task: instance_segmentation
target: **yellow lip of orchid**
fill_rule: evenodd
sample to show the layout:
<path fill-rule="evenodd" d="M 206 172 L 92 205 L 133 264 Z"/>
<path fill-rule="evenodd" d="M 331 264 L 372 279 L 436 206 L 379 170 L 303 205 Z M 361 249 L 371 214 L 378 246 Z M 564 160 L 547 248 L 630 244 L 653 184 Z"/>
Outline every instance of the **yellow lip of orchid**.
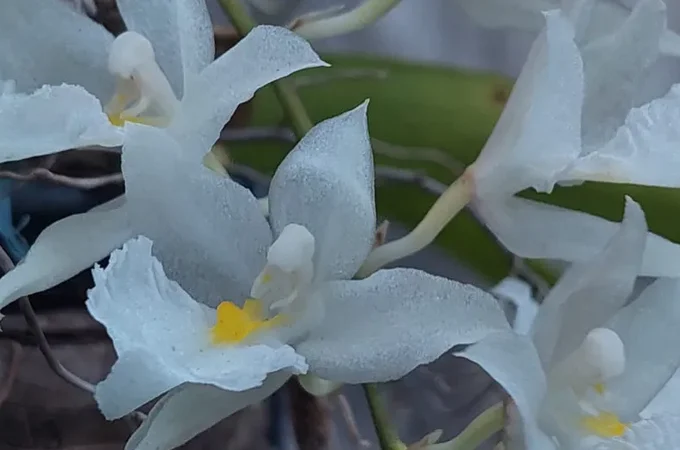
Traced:
<path fill-rule="evenodd" d="M 616 414 L 609 412 L 602 412 L 596 415 L 589 415 L 581 417 L 581 426 L 589 432 L 599 437 L 605 438 L 620 437 L 625 433 L 629 426 L 629 424 L 621 422 L 619 418 Z"/>
<path fill-rule="evenodd" d="M 280 314 L 270 319 L 264 319 L 262 303 L 258 300 L 250 298 L 246 300 L 242 308 L 231 302 L 226 301 L 221 303 L 216 309 L 217 316 L 216 323 L 211 329 L 211 336 L 213 344 L 233 344 L 238 343 L 257 332 L 266 330 L 281 324 L 285 318 Z"/>

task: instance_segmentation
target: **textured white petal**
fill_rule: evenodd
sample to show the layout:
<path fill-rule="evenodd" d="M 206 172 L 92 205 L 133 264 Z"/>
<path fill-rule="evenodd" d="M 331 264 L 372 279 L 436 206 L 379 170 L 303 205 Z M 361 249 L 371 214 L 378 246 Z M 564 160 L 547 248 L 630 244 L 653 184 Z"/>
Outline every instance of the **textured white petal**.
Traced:
<path fill-rule="evenodd" d="M 48 289 L 74 276 L 108 255 L 111 251 L 125 242 L 130 236 L 125 209 L 123 207 L 107 211 L 103 208 L 67 217 L 47 227 L 38 237 L 24 258 L 15 268 L 0 279 L 0 309 L 20 297 Z"/>
<path fill-rule="evenodd" d="M 114 93 L 114 77 L 109 74 L 107 69 L 108 47 L 113 40 L 113 36 L 101 26 L 62 2 L 51 0 L 22 0 L 20 1 L 3 1 L 0 19 L 0 52 L 3 56 L 0 66 L 0 80 L 16 80 L 18 91 L 28 93 L 46 84 L 57 85 L 64 83 L 80 85 L 104 102 Z"/>
<path fill-rule="evenodd" d="M 232 116 L 238 105 L 250 99 L 258 89 L 278 79 L 306 68 L 326 65 L 312 49 L 308 42 L 286 29 L 272 26 L 258 26 L 228 51 L 202 71 L 198 76 L 191 76 L 185 84 L 185 92 L 180 109 L 168 130 L 180 141 L 186 140 L 196 159 L 201 159 L 217 139 L 222 129 Z"/>
<path fill-rule="evenodd" d="M 624 125 L 619 128 L 613 138 L 601 148 L 578 160 L 564 175 L 565 179 L 580 179 L 598 181 L 672 187 L 680 187 L 680 155 L 677 151 L 677 143 L 680 139 L 680 131 L 676 126 L 680 118 L 680 84 L 675 84 L 665 96 L 630 111 Z"/>
<path fill-rule="evenodd" d="M 0 99 L 0 163 L 44 155 L 79 147 L 94 145 L 110 147 L 121 145 L 123 138 L 123 130 L 112 125 L 103 111 L 99 101 L 80 86 L 61 85 L 59 86 L 45 86 L 30 94 L 1 94 Z"/>
<path fill-rule="evenodd" d="M 287 156 L 277 170 L 272 180 L 269 193 L 270 219 L 275 236 L 281 233 L 285 226 L 292 223 L 305 226 L 314 236 L 316 244 L 314 258 L 316 279 L 336 279 L 351 278 L 359 268 L 373 246 L 376 223 L 373 160 L 368 131 L 366 112 L 368 105 L 366 101 L 357 108 L 316 125 Z"/>
<path fill-rule="evenodd" d="M 178 97 L 184 92 L 185 74 L 196 74 L 206 67 L 214 58 L 214 40 L 213 31 L 205 0 L 118 0 L 117 5 L 128 29 L 144 35 L 152 43 L 157 61 Z"/>
<path fill-rule="evenodd" d="M 626 432 L 623 437 L 618 437 L 607 440 L 589 448 L 593 450 L 675 450 L 680 448 L 680 416 L 676 415 L 660 415 L 634 423 Z"/>
<path fill-rule="evenodd" d="M 626 367 L 625 373 L 607 384 L 607 396 L 612 409 L 627 420 L 634 420 L 640 412 L 663 387 L 680 366 L 680 353 L 674 343 L 680 342 L 680 279 L 669 279 L 661 278 L 645 289 L 641 295 L 617 314 L 606 326 L 618 333 L 625 345 Z"/>
<path fill-rule="evenodd" d="M 585 81 L 585 96 L 582 118 L 582 130 L 583 144 L 586 148 L 599 146 L 611 139 L 619 126 L 623 125 L 625 119 L 634 104 L 634 98 L 649 67 L 657 58 L 659 51 L 659 41 L 665 26 L 665 6 L 661 0 L 641 0 L 628 18 L 612 33 L 582 47 Z M 592 25 L 600 25 L 596 17 Z M 610 7 L 607 14 L 615 14 Z M 598 4 L 609 5 L 601 0 Z"/>
<path fill-rule="evenodd" d="M 595 328 L 600 327 L 624 306 L 633 289 L 640 267 L 646 239 L 647 230 L 644 214 L 638 204 L 628 198 L 624 220 L 611 239 L 600 244 L 604 249 L 591 259 L 571 266 L 564 274 L 542 303 L 535 320 L 532 332 L 540 356 L 545 368 L 552 367 L 554 363 L 562 360 L 579 347 L 588 333 Z"/>
<path fill-rule="evenodd" d="M 226 390 L 241 391 L 260 386 L 268 374 L 287 368 L 297 374 L 306 372 L 305 360 L 288 345 L 269 346 L 260 344 L 237 346 L 214 345 L 211 341 L 210 329 L 215 323 L 215 311 L 195 301 L 176 283 L 167 278 L 159 261 L 151 255 L 152 242 L 144 237 L 139 237 L 127 242 L 123 248 L 114 252 L 106 269 L 96 268 L 93 272 L 95 286 L 88 294 L 87 307 L 92 316 L 106 326 L 119 358 L 108 378 L 97 387 L 96 399 L 103 413 L 109 418 L 121 417 L 166 391 L 185 382 L 211 384 Z"/>
<path fill-rule="evenodd" d="M 673 374 L 673 375 L 647 406 L 639 413 L 642 418 L 649 418 L 655 415 L 670 414 L 680 414 L 680 404 L 677 399 L 680 398 L 680 369 Z"/>
<path fill-rule="evenodd" d="M 554 11 L 546 15 L 547 26 L 534 44 L 502 115 L 482 152 L 472 167 L 478 196 L 512 194 L 531 186 L 541 191 L 550 191 L 555 181 L 554 177 L 579 154 L 581 145 L 580 132 L 581 109 L 583 100 L 583 69 L 579 51 L 574 40 L 574 31 L 569 21 Z"/>
<path fill-rule="evenodd" d="M 546 390 L 546 380 L 536 350 L 528 337 L 509 332 L 495 333 L 470 346 L 465 351 L 455 354 L 472 361 L 480 366 L 503 387 L 513 400 L 522 420 L 524 436 L 524 444 L 519 447 L 528 450 L 548 450 L 556 448 L 549 438 L 539 428 L 539 412 Z"/>
<path fill-rule="evenodd" d="M 151 127 L 129 125 L 122 160 L 122 168 L 126 183 L 126 192 L 133 230 L 150 238 L 154 243 L 154 255 L 159 258 L 170 278 L 178 282 L 192 297 L 213 306 L 223 300 L 241 301 L 248 296 L 253 281 L 264 266 L 266 250 L 272 242 L 270 228 L 253 195 L 248 191 L 228 178 L 214 173 L 192 157 L 192 150 L 182 147 L 162 130 Z"/>
<path fill-rule="evenodd" d="M 306 358 L 312 373 L 329 380 L 350 383 L 381 382 L 401 378 L 419 365 L 431 362 L 456 345 L 473 343 L 494 332 L 509 330 L 509 325 L 502 310 L 493 296 L 477 288 L 412 269 L 382 269 L 364 280 L 329 282 L 326 287 L 326 314 L 324 322 L 311 332 L 309 337 L 296 346 L 297 351 Z"/>
<path fill-rule="evenodd" d="M 662 54 L 669 56 L 676 57 L 680 57 L 680 35 L 670 30 L 665 30 L 661 38 L 660 46 L 660 50 Z"/>
<path fill-rule="evenodd" d="M 482 26 L 490 28 L 516 28 L 537 32 L 545 25 L 545 20 L 542 12 L 554 9 L 559 7 L 559 0 L 457 0 L 457 3 L 476 21 Z"/>
<path fill-rule="evenodd" d="M 533 259 L 550 259 L 572 262 L 585 261 L 595 256 L 603 247 L 603 243 L 612 237 L 620 224 L 599 217 L 580 212 L 517 197 L 508 197 L 503 199 L 487 199 L 475 202 L 474 207 L 486 225 L 496 237 L 509 251 L 522 257 Z M 680 275 L 680 246 L 653 233 L 648 233 L 640 276 L 661 276 L 676 277 Z"/>
<path fill-rule="evenodd" d="M 195 436 L 211 427 L 223 419 L 250 405 L 259 402 L 272 394 L 284 384 L 291 375 L 281 372 L 269 376 L 261 387 L 243 392 L 230 392 L 208 385 L 185 384 L 172 391 L 161 399 L 153 408 L 148 417 L 130 438 L 125 446 L 125 450 L 170 450 L 185 443 Z"/>

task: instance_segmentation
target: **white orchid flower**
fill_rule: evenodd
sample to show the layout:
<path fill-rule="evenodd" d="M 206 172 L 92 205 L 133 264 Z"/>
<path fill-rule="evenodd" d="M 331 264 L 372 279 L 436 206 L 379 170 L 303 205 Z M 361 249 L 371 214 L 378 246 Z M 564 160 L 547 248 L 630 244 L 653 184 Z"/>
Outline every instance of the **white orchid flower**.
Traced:
<path fill-rule="evenodd" d="M 367 273 L 428 245 L 450 220 L 468 203 L 503 245 L 518 256 L 539 259 L 555 259 L 569 262 L 584 261 L 598 253 L 617 225 L 601 218 L 512 197 L 527 188 L 549 193 L 556 184 L 576 184 L 586 181 L 595 181 L 671 187 L 680 187 L 680 155 L 676 148 L 680 135 L 674 125 L 680 118 L 680 84 L 674 86 L 666 96 L 633 109 L 633 99 L 638 83 L 658 52 L 657 43 L 665 24 L 665 4 L 660 0 L 641 0 L 617 30 L 596 40 L 588 41 L 587 28 L 597 26 L 596 17 L 592 17 L 593 0 L 565 0 L 564 9 L 545 12 L 546 26 L 535 42 L 504 110 L 480 155 L 437 201 L 414 230 L 405 237 L 375 249 L 360 272 Z M 641 276 L 678 276 L 680 272 L 680 246 L 650 234 L 649 239 L 656 244 L 647 246 Z M 591 229 L 597 230 L 598 234 L 582 233 Z M 658 252 L 671 258 L 662 259 Z"/>
<path fill-rule="evenodd" d="M 454 346 L 476 342 L 489 334 L 510 331 L 504 313 L 493 297 L 479 289 L 412 269 L 381 270 L 363 281 L 350 280 L 373 245 L 376 222 L 374 203 L 373 164 L 364 106 L 317 125 L 279 165 L 269 190 L 270 215 L 268 223 L 249 191 L 195 163 L 190 168 L 180 149 L 163 142 L 164 152 L 157 151 L 161 131 L 148 127 L 131 126 L 133 150 L 124 154 L 123 169 L 136 168 L 128 179 L 127 206 L 137 224 L 135 234 L 144 234 L 113 253 L 107 269 L 95 269 L 95 286 L 89 293 L 88 307 L 93 316 L 106 326 L 120 357 L 107 378 L 97 386 L 96 399 L 107 418 L 118 418 L 167 391 L 129 442 L 127 449 L 170 449 L 182 443 L 236 411 L 271 394 L 293 374 L 308 371 L 333 382 L 356 383 L 396 380 L 421 364 L 429 363 Z M 173 189 L 173 196 L 155 195 Z"/>
<path fill-rule="evenodd" d="M 567 1 L 566 10 L 547 12 L 545 29 L 534 45 L 502 116 L 476 162 L 467 171 L 474 187 L 472 205 L 494 235 L 512 252 L 523 257 L 539 259 L 557 259 L 573 262 L 591 259 L 615 232 L 616 224 L 597 217 L 511 196 L 531 186 L 538 191 L 551 191 L 555 183 L 573 183 L 585 180 L 676 187 L 680 185 L 680 157 L 675 148 L 680 137 L 674 124 L 680 117 L 680 85 L 675 85 L 666 96 L 638 108 L 631 108 L 636 85 L 656 54 L 656 44 L 665 22 L 665 7 L 660 0 L 640 0 L 630 15 L 616 31 L 593 42 L 579 36 L 586 27 L 596 25 L 588 13 L 593 0 Z M 680 247 L 650 233 L 640 275 L 659 276 L 678 276 L 680 272 Z"/>
<path fill-rule="evenodd" d="M 535 32 L 539 32 L 545 24 L 543 12 L 559 8 L 564 1 L 552 0 L 457 0 L 467 13 L 482 26 L 490 28 L 515 28 Z M 592 14 L 596 19 L 597 26 L 592 26 L 586 31 L 592 40 L 605 35 L 618 28 L 626 19 L 639 0 L 599 0 L 594 3 Z M 670 30 L 664 30 L 658 45 L 660 50 L 664 54 L 672 56 L 680 56 L 680 36 Z"/>
<path fill-rule="evenodd" d="M 257 89 L 275 80 L 305 68 L 325 65 L 305 41 L 283 28 L 267 26 L 257 27 L 233 48 L 213 62 L 214 54 L 213 30 L 204 0 L 121 0 L 116 3 L 129 31 L 115 37 L 99 25 L 62 2 L 53 0 L 6 1 L 0 21 L 0 51 L 4 56 L 0 66 L 0 80 L 16 82 L 16 93 L 4 92 L 0 98 L 0 162 L 17 160 L 85 146 L 98 145 L 110 147 L 124 144 L 124 123 L 134 122 L 163 127 L 180 142 L 188 134 L 200 135 L 204 141 L 200 148 L 213 144 L 238 105 L 251 98 Z"/>
<path fill-rule="evenodd" d="M 646 238 L 646 226 L 643 213 L 637 204 L 628 199 L 624 221 L 605 249 L 592 260 L 573 265 L 562 277 L 541 305 L 531 333 L 534 348 L 539 352 L 537 361 L 527 349 L 523 353 L 510 351 L 511 345 L 529 347 L 523 336 L 488 339 L 468 348 L 461 355 L 479 364 L 502 385 L 513 399 L 520 423 L 511 423 L 509 449 L 520 448 L 546 450 L 551 448 L 578 449 L 624 436 L 639 419 L 639 414 L 670 378 L 680 365 L 680 354 L 671 343 L 680 339 L 680 329 L 676 326 L 680 318 L 680 279 L 659 278 L 626 306 L 641 265 Z"/>

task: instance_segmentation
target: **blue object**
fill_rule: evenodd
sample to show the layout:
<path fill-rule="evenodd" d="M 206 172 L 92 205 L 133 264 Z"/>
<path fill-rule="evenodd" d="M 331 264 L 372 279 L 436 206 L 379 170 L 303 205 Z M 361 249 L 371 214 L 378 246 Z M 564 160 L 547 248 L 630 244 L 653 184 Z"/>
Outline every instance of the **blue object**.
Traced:
<path fill-rule="evenodd" d="M 11 259 L 16 263 L 21 260 L 28 250 L 29 246 L 27 242 L 15 227 L 13 222 L 11 193 L 16 184 L 16 180 L 6 179 L 0 179 L 0 243 L 7 252 Z"/>

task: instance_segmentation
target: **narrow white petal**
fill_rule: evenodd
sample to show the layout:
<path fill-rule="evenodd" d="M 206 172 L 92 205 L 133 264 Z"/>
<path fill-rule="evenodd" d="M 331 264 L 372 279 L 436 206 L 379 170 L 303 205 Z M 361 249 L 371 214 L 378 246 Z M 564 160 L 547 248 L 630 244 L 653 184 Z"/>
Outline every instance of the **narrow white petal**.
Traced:
<path fill-rule="evenodd" d="M 651 401 L 640 413 L 640 417 L 645 418 L 649 418 L 655 415 L 676 414 L 680 414 L 680 405 L 677 400 L 680 396 L 680 370 L 677 370 L 659 392 Z"/>
<path fill-rule="evenodd" d="M 316 280 L 352 278 L 373 246 L 376 222 L 373 161 L 366 116 L 368 104 L 365 102 L 357 108 L 316 125 L 287 156 L 277 170 L 272 180 L 269 193 L 270 219 L 274 233 L 278 236 L 288 224 L 297 224 L 305 226 L 315 238 L 316 246 L 314 257 L 315 276 Z"/>
<path fill-rule="evenodd" d="M 546 14 L 546 27 L 534 44 L 502 115 L 486 145 L 472 167 L 478 196 L 513 194 L 529 187 L 542 191 L 550 191 L 555 181 L 555 176 L 579 154 L 581 146 L 581 111 L 583 99 L 583 68 L 579 51 L 574 40 L 574 31 L 571 23 L 558 12 L 554 11 Z"/>
<path fill-rule="evenodd" d="M 528 450 L 548 450 L 557 448 L 548 437 L 539 429 L 539 411 L 546 392 L 546 379 L 535 348 L 529 338 L 509 331 L 502 333 L 495 333 L 470 346 L 465 351 L 455 354 L 472 361 L 480 366 L 503 387 L 513 400 L 521 418 L 524 444 L 516 447 Z"/>
<path fill-rule="evenodd" d="M 4 55 L 0 69 L 0 80 L 16 80 L 18 92 L 28 93 L 46 84 L 55 85 L 66 83 L 82 86 L 102 101 L 107 101 L 114 91 L 114 79 L 107 70 L 108 48 L 114 37 L 101 26 L 84 15 L 78 13 L 63 2 L 50 0 L 3 1 L 0 19 L 0 54 Z"/>
<path fill-rule="evenodd" d="M 327 65 L 318 56 L 307 42 L 290 31 L 284 28 L 269 26 L 258 26 L 227 52 L 207 67 L 197 76 L 190 77 L 185 84 L 186 88 L 179 112 L 169 127 L 169 131 L 181 142 L 186 142 L 188 149 L 197 152 L 192 155 L 199 161 L 217 139 L 222 129 L 232 116 L 238 105 L 250 99 L 259 88 L 302 69 Z"/>
<path fill-rule="evenodd" d="M 46 290 L 74 276 L 108 255 L 111 251 L 125 242 L 130 236 L 125 208 L 121 207 L 113 210 L 96 210 L 67 217 L 49 226 L 41 233 L 24 258 L 15 268 L 0 279 L 0 308 L 23 296 Z"/>
<path fill-rule="evenodd" d="M 160 263 L 151 253 L 152 243 L 147 238 L 139 237 L 127 242 L 123 248 L 112 253 L 108 266 L 104 269 L 96 268 L 93 272 L 95 287 L 89 291 L 86 305 L 93 317 L 106 326 L 119 358 L 108 378 L 98 385 L 96 397 L 101 410 L 109 418 L 121 417 L 166 391 L 185 382 L 211 384 L 226 390 L 241 391 L 260 386 L 268 374 L 284 369 L 303 374 L 307 367 L 303 359 L 289 346 L 279 344 L 275 347 L 261 344 L 239 345 L 216 345 L 212 343 L 210 331 L 215 322 L 215 311 L 195 301 L 176 283 L 167 278 Z"/>
<path fill-rule="evenodd" d="M 535 320 L 532 333 L 542 361 L 547 369 L 562 360 L 578 348 L 586 336 L 592 329 L 603 326 L 617 311 L 625 305 L 632 291 L 641 264 L 646 238 L 647 230 L 644 214 L 637 203 L 627 199 L 625 217 L 618 230 L 609 240 L 600 244 L 601 251 L 591 259 L 571 266 L 564 274 L 542 303 Z"/>
<path fill-rule="evenodd" d="M 675 84 L 666 95 L 631 111 L 612 139 L 601 148 L 578 160 L 564 175 L 564 179 L 585 180 L 671 187 L 680 187 L 680 155 L 677 151 L 676 145 L 680 137 L 680 131 L 675 125 L 680 119 L 680 84 Z"/>
<path fill-rule="evenodd" d="M 306 358 L 312 373 L 329 380 L 350 383 L 381 382 L 401 378 L 419 365 L 431 362 L 456 345 L 474 343 L 494 332 L 509 330 L 509 325 L 502 310 L 493 296 L 477 288 L 412 269 L 388 269 L 379 271 L 364 280 L 329 282 L 325 289 L 326 309 L 325 319 L 309 336 L 296 347 L 298 352 Z"/>
<path fill-rule="evenodd" d="M 669 279 L 661 278 L 645 289 L 640 296 L 614 316 L 606 326 L 618 333 L 625 345 L 626 363 L 626 371 L 607 385 L 607 396 L 612 409 L 625 419 L 634 420 L 640 412 L 663 387 L 669 380 L 680 366 L 680 354 L 673 343 L 680 342 L 680 279 Z"/>
<path fill-rule="evenodd" d="M 0 99 L 0 163 L 44 155 L 79 147 L 94 145 L 109 147 L 122 145 L 123 134 L 121 129 L 112 125 L 103 111 L 100 101 L 80 86 L 61 85 L 59 86 L 45 86 L 30 94 L 1 94 Z"/>
<path fill-rule="evenodd" d="M 592 258 L 603 248 L 605 243 L 615 234 L 620 224 L 596 216 L 518 197 L 508 197 L 501 199 L 486 199 L 476 201 L 473 206 L 489 229 L 504 246 L 513 253 L 526 258 L 556 260 L 571 262 L 587 261 Z M 649 232 L 639 276 L 661 276 L 676 277 L 680 275 L 680 245 Z"/>
<path fill-rule="evenodd" d="M 458 0 L 457 3 L 460 4 L 467 14 L 483 27 L 494 28 L 515 28 L 538 32 L 545 25 L 545 19 L 542 12 L 557 8 L 559 7 L 559 2 L 555 0 Z"/>
<path fill-rule="evenodd" d="M 124 450 L 170 450 L 185 443 L 195 436 L 211 427 L 223 419 L 250 405 L 259 402 L 272 394 L 286 382 L 291 375 L 281 372 L 269 376 L 261 387 L 241 392 L 229 392 L 209 385 L 187 384 L 180 386 L 163 397 L 154 407 L 145 421 L 128 440 Z"/>
<path fill-rule="evenodd" d="M 254 196 L 244 188 L 226 177 L 221 176 L 203 166 L 200 160 L 194 160 L 195 149 L 183 147 L 162 130 L 144 126 L 129 125 L 122 160 L 122 169 L 126 182 L 126 192 L 131 219 L 131 225 L 136 233 L 146 236 L 154 242 L 154 253 L 160 260 L 169 276 L 180 284 L 193 297 L 213 306 L 226 299 L 240 301 L 248 296 L 254 279 L 264 266 L 267 247 L 272 243 L 270 228 Z"/>
<path fill-rule="evenodd" d="M 178 97 L 182 96 L 187 74 L 196 74 L 206 67 L 214 58 L 214 39 L 212 26 L 205 0 L 117 0 L 117 6 L 128 30 L 137 32 L 148 38 L 154 49 L 157 61 Z"/>
<path fill-rule="evenodd" d="M 582 118 L 582 128 L 583 144 L 586 148 L 597 148 L 612 138 L 618 127 L 622 125 L 630 110 L 634 105 L 634 100 L 648 69 L 658 56 L 660 36 L 665 27 L 665 6 L 661 0 L 643 0 L 638 2 L 634 10 L 614 32 L 583 46 L 582 51 L 585 79 L 585 96 Z M 611 2 L 596 2 L 604 7 L 608 5 L 607 14 L 616 15 L 615 9 L 624 9 Z M 593 28 L 600 25 L 596 18 L 592 22 Z"/>

